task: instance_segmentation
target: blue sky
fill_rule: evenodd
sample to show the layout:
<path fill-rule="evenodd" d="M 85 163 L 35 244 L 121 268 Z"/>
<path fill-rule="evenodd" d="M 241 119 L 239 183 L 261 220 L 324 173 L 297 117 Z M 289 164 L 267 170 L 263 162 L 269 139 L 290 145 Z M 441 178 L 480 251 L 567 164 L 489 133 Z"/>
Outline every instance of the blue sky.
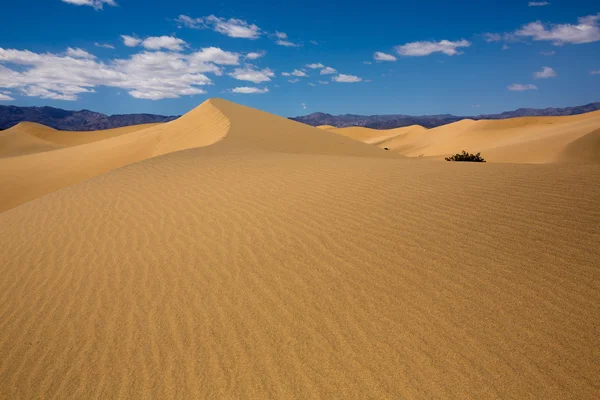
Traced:
<path fill-rule="evenodd" d="M 433 0 L 426 2 L 392 0 L 351 1 L 301 1 L 243 0 L 206 2 L 185 0 L 154 1 L 128 0 L 32 0 L 3 3 L 0 18 L 0 104 L 45 105 L 69 109 L 88 109 L 111 114 L 140 112 L 181 115 L 210 97 L 221 97 L 287 117 L 317 112 L 367 114 L 408 114 L 415 115 L 448 113 L 464 115 L 499 112 L 524 107 L 566 107 L 600 100 L 600 6 L 597 1 L 451 1 Z"/>

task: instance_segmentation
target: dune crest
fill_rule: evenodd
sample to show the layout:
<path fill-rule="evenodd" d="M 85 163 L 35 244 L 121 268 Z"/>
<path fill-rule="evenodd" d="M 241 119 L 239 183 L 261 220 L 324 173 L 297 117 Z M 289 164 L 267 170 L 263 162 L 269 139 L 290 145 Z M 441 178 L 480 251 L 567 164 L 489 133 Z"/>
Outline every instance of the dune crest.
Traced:
<path fill-rule="evenodd" d="M 307 153 L 386 157 L 392 156 L 378 149 L 277 116 L 220 99 L 210 99 L 181 117 L 168 123 L 128 127 L 96 132 L 77 132 L 59 131 L 37 124 L 25 123 L 0 134 L 0 143 L 4 149 L 0 161 L 0 186 L 6 189 L 0 193 L 0 212 L 59 189 L 129 164 L 157 156 L 188 149 L 209 146 L 226 139 L 222 145 L 231 150 L 248 149 Z"/>
<path fill-rule="evenodd" d="M 464 149 L 471 152 L 481 152 L 486 160 L 494 162 L 525 163 L 552 163 L 563 162 L 600 164 L 600 153 L 590 154 L 583 147 L 572 147 L 570 151 L 565 152 L 566 148 L 576 141 L 596 130 L 600 127 L 600 111 L 571 116 L 551 117 L 528 117 L 500 120 L 464 120 L 423 131 L 422 134 L 411 134 L 396 137 L 378 144 L 382 147 L 386 147 L 408 157 L 422 156 L 443 159 L 445 156 L 459 152 Z"/>

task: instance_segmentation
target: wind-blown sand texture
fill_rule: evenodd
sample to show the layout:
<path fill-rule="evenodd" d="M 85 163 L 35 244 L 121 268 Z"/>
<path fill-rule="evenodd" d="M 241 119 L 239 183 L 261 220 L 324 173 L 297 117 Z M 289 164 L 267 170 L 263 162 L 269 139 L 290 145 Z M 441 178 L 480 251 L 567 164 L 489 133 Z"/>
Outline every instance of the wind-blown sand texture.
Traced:
<path fill-rule="evenodd" d="M 21 202 L 0 214 L 0 398 L 212 398 L 354 398 L 359 399 L 484 398 L 597 399 L 600 394 L 600 166 L 567 163 L 538 165 L 452 163 L 402 157 L 367 144 L 215 98 L 173 122 L 90 143 L 0 160 L 0 171 L 12 162 L 29 169 L 17 176 L 28 181 Z M 580 154 L 597 141 L 597 133 L 564 149 Z M 41 191 L 33 188 L 46 180 L 52 183 Z"/>

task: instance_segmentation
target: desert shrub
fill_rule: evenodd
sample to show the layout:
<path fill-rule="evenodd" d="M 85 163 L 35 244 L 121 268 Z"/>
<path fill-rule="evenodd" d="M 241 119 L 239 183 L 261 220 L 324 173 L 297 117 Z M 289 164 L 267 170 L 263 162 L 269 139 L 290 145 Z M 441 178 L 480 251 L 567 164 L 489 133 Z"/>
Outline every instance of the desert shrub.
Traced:
<path fill-rule="evenodd" d="M 474 162 L 487 162 L 481 157 L 481 153 L 471 154 L 463 150 L 462 153 L 458 153 L 452 156 L 448 157 L 445 158 L 446 161 L 453 161 Z"/>

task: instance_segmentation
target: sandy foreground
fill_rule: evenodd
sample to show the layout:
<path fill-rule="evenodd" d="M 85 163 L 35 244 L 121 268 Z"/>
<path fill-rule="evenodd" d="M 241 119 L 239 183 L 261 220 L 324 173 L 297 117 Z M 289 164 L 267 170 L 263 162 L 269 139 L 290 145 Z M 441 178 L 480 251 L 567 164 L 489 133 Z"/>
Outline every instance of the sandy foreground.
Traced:
<path fill-rule="evenodd" d="M 462 121 L 454 129 L 406 129 L 381 140 L 371 140 L 394 132 L 355 132 L 354 140 L 333 129 L 321 130 L 214 98 L 177 120 L 169 123 L 102 133 L 102 140 L 62 135 L 52 143 L 48 128 L 25 124 L 1 133 L 0 157 L 0 214 L 0 399 L 57 398 L 219 398 L 232 399 L 301 398 L 412 399 L 434 398 L 597 399 L 600 395 L 600 144 L 600 114 L 586 114 L 552 122 Z M 481 151 L 490 163 L 450 163 L 438 160 L 469 145 L 468 151 Z M 519 139 L 536 152 L 511 151 Z"/>

